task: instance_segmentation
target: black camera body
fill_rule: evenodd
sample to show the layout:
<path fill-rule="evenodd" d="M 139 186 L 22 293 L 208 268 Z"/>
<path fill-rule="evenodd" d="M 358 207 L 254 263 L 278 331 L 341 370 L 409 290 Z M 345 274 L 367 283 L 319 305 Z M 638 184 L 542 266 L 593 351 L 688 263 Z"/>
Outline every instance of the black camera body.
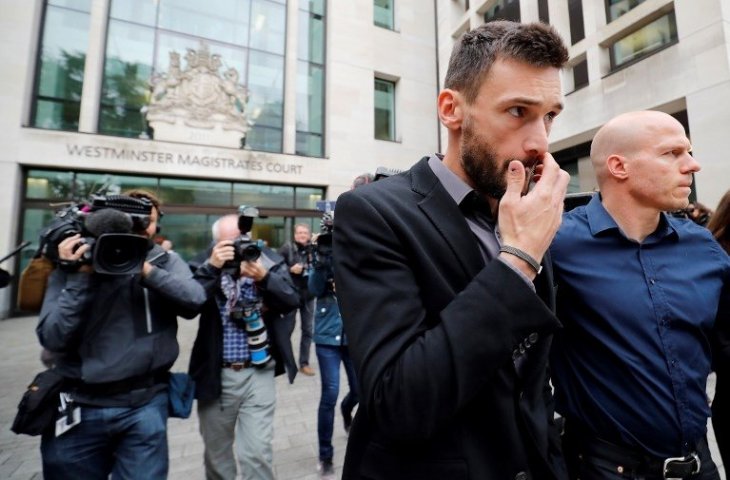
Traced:
<path fill-rule="evenodd" d="M 238 207 L 238 228 L 241 235 L 233 240 L 234 254 L 234 259 L 226 262 L 223 267 L 225 270 L 236 270 L 242 261 L 255 261 L 260 257 L 262 250 L 260 242 L 251 240 L 250 233 L 253 226 L 253 220 L 259 216 L 259 208 L 242 205 Z"/>
<path fill-rule="evenodd" d="M 260 257 L 262 250 L 258 242 L 252 241 L 249 235 L 242 235 L 233 240 L 234 254 L 235 256 L 233 261 L 237 264 L 243 261 L 255 261 Z"/>
<path fill-rule="evenodd" d="M 93 195 L 87 204 L 72 204 L 58 212 L 55 219 L 40 233 L 41 252 L 53 262 L 64 268 L 74 269 L 83 264 L 91 264 L 95 272 L 110 275 L 120 275 L 135 274 L 141 272 L 150 244 L 148 237 L 133 234 L 132 232 L 144 230 L 149 225 L 152 203 L 148 200 L 119 195 Z M 58 245 L 67 238 L 78 234 L 82 237 L 76 248 L 84 244 L 91 246 L 77 262 L 72 264 L 60 259 L 58 253 Z"/>
<path fill-rule="evenodd" d="M 325 212 L 322 217 L 320 224 L 320 233 L 316 240 L 317 252 L 320 257 L 325 256 L 331 256 L 333 250 L 332 243 L 334 228 L 334 221 L 331 213 Z"/>

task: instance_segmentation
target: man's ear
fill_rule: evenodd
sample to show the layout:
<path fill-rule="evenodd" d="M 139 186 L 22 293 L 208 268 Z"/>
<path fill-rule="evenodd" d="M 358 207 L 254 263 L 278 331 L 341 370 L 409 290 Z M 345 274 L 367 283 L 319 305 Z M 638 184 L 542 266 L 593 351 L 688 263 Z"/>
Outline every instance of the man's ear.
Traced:
<path fill-rule="evenodd" d="M 462 124 L 464 111 L 463 104 L 464 100 L 461 94 L 457 91 L 450 89 L 444 89 L 439 93 L 438 100 L 438 114 L 441 122 L 448 130 L 456 130 L 460 129 Z"/>
<path fill-rule="evenodd" d="M 617 179 L 622 180 L 628 178 L 628 170 L 627 161 L 626 157 L 619 155 L 615 154 L 608 157 L 606 161 L 607 168 L 611 176 Z"/>

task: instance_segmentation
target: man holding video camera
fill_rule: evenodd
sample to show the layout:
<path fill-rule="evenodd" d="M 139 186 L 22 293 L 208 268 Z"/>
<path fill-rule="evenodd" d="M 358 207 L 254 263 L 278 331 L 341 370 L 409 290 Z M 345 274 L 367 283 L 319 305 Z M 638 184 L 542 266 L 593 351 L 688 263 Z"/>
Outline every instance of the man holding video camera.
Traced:
<path fill-rule="evenodd" d="M 55 427 L 43 433 L 41 444 L 44 479 L 79 478 L 132 478 L 165 479 L 168 472 L 167 424 L 168 412 L 167 382 L 170 368 L 178 356 L 177 315 L 192 318 L 205 300 L 203 289 L 193 278 L 184 262 L 151 242 L 161 214 L 159 201 L 149 192 L 136 190 L 115 198 L 116 203 L 102 199 L 105 207 L 85 216 L 84 229 L 48 246 L 46 252 L 56 259 L 57 267 L 50 276 L 37 329 L 41 345 L 53 353 L 57 371 L 66 378 L 60 416 Z M 139 246 L 146 245 L 139 260 L 135 259 L 136 252 L 125 251 L 125 245 Z"/>
<path fill-rule="evenodd" d="M 292 355 L 289 335 L 281 316 L 299 305 L 299 297 L 288 272 L 288 267 L 281 256 L 269 248 L 263 248 L 249 236 L 258 208 L 241 206 L 238 215 L 226 215 L 215 222 L 212 229 L 214 245 L 207 261 L 197 268 L 194 275 L 206 291 L 207 300 L 202 309 L 198 334 L 193 347 L 189 371 L 195 380 L 200 430 L 205 445 L 204 458 L 207 479 L 235 480 L 237 472 L 236 457 L 241 465 L 243 479 L 273 479 L 272 450 L 275 387 L 274 376 L 285 371 L 279 354 Z M 296 375 L 296 365 L 292 364 L 290 380 Z"/>

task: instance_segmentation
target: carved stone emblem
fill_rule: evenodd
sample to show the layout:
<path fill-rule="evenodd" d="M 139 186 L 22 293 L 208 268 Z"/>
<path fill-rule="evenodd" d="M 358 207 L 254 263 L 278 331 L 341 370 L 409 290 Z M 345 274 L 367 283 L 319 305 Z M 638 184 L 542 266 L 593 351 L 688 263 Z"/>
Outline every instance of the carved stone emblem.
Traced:
<path fill-rule="evenodd" d="M 239 72 L 234 68 L 229 68 L 221 75 L 219 71 L 222 65 L 221 57 L 217 54 L 211 54 L 207 44 L 201 43 L 199 50 L 188 49 L 185 56 L 186 68 L 181 70 L 180 53 L 173 51 L 169 52 L 170 65 L 166 73 L 156 74 L 150 79 L 151 93 L 149 103 L 143 110 L 156 140 L 162 140 L 240 148 L 242 140 L 252 125 L 247 116 L 246 107 L 248 99 L 248 91 L 239 81 Z"/>

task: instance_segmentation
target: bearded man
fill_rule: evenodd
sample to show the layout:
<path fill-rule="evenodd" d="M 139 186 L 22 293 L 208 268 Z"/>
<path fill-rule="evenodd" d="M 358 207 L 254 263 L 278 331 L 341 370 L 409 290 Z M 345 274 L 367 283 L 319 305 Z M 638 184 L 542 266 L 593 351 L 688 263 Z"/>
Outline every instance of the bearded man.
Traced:
<path fill-rule="evenodd" d="M 449 133 L 446 153 L 427 156 L 405 172 L 341 195 L 337 202 L 334 238 L 335 280 L 349 346 L 360 384 L 361 402 L 350 432 L 343 479 L 564 479 L 566 475 L 560 454 L 546 369 L 552 334 L 560 325 L 553 313 L 554 295 L 550 263 L 544 256 L 561 222 L 562 204 L 569 178 L 547 151 L 551 124 L 562 108 L 560 70 L 569 57 L 563 41 L 549 25 L 490 22 L 467 33 L 456 43 L 437 106 L 440 120 Z M 530 190 L 532 176 L 539 179 Z"/>

